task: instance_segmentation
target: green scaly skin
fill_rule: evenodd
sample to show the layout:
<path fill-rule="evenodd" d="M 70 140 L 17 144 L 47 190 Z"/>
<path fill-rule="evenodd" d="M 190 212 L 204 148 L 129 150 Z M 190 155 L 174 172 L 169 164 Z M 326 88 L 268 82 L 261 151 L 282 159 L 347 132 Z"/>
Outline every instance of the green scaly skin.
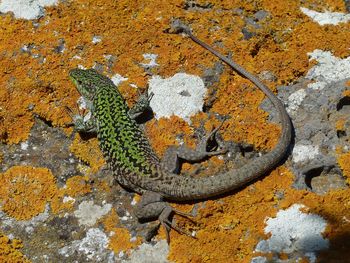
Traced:
<path fill-rule="evenodd" d="M 74 69 L 70 72 L 70 76 L 81 94 L 88 102 L 97 130 L 97 134 L 101 149 L 112 172 L 120 184 L 144 195 L 135 212 L 138 218 L 158 218 L 168 232 L 171 227 L 181 232 L 168 218 L 173 211 L 181 215 L 186 215 L 178 211 L 174 211 L 163 199 L 179 201 L 204 199 L 223 194 L 241 187 L 261 176 L 277 166 L 286 153 L 291 140 L 291 123 L 288 115 L 281 101 L 258 79 L 233 62 L 222 55 L 212 48 L 195 37 L 188 30 L 181 28 L 191 39 L 211 52 L 259 87 L 271 101 L 278 111 L 282 126 L 282 132 L 279 141 L 273 150 L 238 169 L 209 177 L 198 178 L 186 177 L 165 171 L 146 138 L 133 118 L 129 117 L 129 109 L 121 95 L 111 80 L 92 69 L 85 70 Z"/>
<path fill-rule="evenodd" d="M 93 119 L 97 129 L 97 135 L 100 147 L 110 168 L 120 184 L 137 192 L 142 193 L 144 189 L 138 187 L 128 180 L 128 178 L 139 177 L 146 177 L 154 172 L 153 163 L 159 163 L 159 159 L 154 152 L 144 134 L 140 129 L 136 121 L 129 116 L 129 109 L 124 99 L 112 81 L 108 78 L 91 69 L 86 70 L 76 69 L 70 70 L 70 77 L 77 87 L 80 93 L 85 99 L 88 105 L 92 105 L 91 110 L 93 114 Z"/>

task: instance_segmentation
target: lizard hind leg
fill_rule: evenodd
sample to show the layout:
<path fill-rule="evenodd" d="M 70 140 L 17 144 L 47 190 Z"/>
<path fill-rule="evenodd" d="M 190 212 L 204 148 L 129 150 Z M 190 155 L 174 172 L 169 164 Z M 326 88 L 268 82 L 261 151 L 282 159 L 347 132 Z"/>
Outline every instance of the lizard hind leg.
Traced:
<path fill-rule="evenodd" d="M 158 193 L 150 191 L 146 191 L 143 195 L 141 200 L 138 204 L 135 210 L 135 216 L 140 220 L 147 220 L 158 219 L 160 223 L 165 229 L 166 237 L 168 243 L 170 242 L 170 238 L 169 233 L 171 229 L 173 229 L 178 232 L 185 235 L 193 237 L 190 233 L 185 230 L 178 227 L 170 218 L 173 214 L 177 214 L 184 217 L 193 217 L 193 215 L 189 213 L 185 213 L 177 210 L 173 208 L 165 201 L 164 201 L 162 196 Z"/>

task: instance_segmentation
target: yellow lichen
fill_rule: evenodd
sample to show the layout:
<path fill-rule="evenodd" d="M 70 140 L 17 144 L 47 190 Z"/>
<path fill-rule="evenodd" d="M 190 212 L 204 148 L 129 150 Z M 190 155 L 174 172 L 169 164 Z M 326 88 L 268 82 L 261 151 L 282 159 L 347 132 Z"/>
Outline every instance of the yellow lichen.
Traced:
<path fill-rule="evenodd" d="M 102 153 L 99 148 L 97 138 L 93 138 L 89 140 L 82 140 L 79 134 L 77 134 L 74 139 L 70 147 L 70 151 L 74 153 L 79 159 L 89 164 L 92 170 L 91 173 L 96 173 L 105 163 Z"/>
<path fill-rule="evenodd" d="M 0 199 L 3 203 L 2 210 L 10 216 L 20 220 L 27 220 L 43 212 L 47 203 L 51 201 L 57 190 L 54 177 L 48 168 L 37 168 L 26 166 L 13 166 L 4 173 L 0 174 L 0 181 L 2 186 L 0 189 Z"/>
<path fill-rule="evenodd" d="M 74 176 L 68 179 L 67 179 L 65 187 L 59 189 L 53 198 L 51 202 L 51 206 L 53 213 L 58 214 L 64 212 L 71 211 L 74 207 L 74 199 L 69 200 L 69 199 L 65 202 L 64 197 L 74 198 L 75 197 L 84 195 L 91 192 L 91 186 L 87 183 L 89 179 L 87 176 Z"/>
<path fill-rule="evenodd" d="M 21 241 L 17 239 L 9 239 L 7 236 L 0 232 L 0 262 L 17 263 L 28 263 L 32 262 L 30 261 L 21 253 L 19 249 L 20 249 L 24 246 L 23 245 Z"/>
<path fill-rule="evenodd" d="M 168 147 L 172 145 L 178 145 L 178 142 L 176 140 L 176 136 L 181 133 L 186 134 L 190 134 L 193 132 L 188 123 L 176 116 L 172 116 L 171 118 L 162 118 L 158 120 L 151 120 L 147 125 L 147 135 L 152 143 L 156 152 L 161 156 L 163 155 Z M 186 145 L 191 146 L 189 143 Z M 192 147 L 193 145 L 193 139 L 192 141 Z"/>
<path fill-rule="evenodd" d="M 338 158 L 338 162 L 343 172 L 343 175 L 347 178 L 347 182 L 350 186 L 350 152 L 346 152 L 348 153 L 339 154 L 341 155 Z"/>
<path fill-rule="evenodd" d="M 316 49 L 331 50 L 334 55 L 342 58 L 349 57 L 350 22 L 337 25 L 321 26 L 299 10 L 301 6 L 320 11 L 347 12 L 343 0 L 276 1 L 266 0 L 247 1 L 231 0 L 211 0 L 211 7 L 204 12 L 192 10 L 184 11 L 184 1 L 143 1 L 77 0 L 68 2 L 63 0 L 57 5 L 46 9 L 46 16 L 38 21 L 39 27 L 33 27 L 33 22 L 13 18 L 8 14 L 0 16 L 1 46 L 0 81 L 3 85 L 0 89 L 0 140 L 7 143 L 15 143 L 27 139 L 36 114 L 56 125 L 63 126 L 71 121 L 65 110 L 66 105 L 73 108 L 79 95 L 74 86 L 68 79 L 68 70 L 81 65 L 89 68 L 98 63 L 108 74 L 117 73 L 128 78 L 121 90 L 130 105 L 134 102 L 137 91 L 128 89 L 131 82 L 143 88 L 150 77 L 138 64 L 143 61 L 142 53 L 158 53 L 157 62 L 160 66 L 151 72 L 168 77 L 180 71 L 201 75 L 204 68 L 213 68 L 217 59 L 186 38 L 173 34 L 166 34 L 171 18 L 178 17 L 190 25 L 196 35 L 211 44 L 219 43 L 216 48 L 225 54 L 232 53 L 235 61 L 253 73 L 270 72 L 277 78 L 275 82 L 263 81 L 275 92 L 277 85 L 293 83 L 307 72 L 316 62 L 310 62 L 307 53 Z M 330 192 L 323 197 L 290 188 L 294 178 L 282 167 L 241 191 L 220 199 L 208 201 L 206 206 L 200 210 L 199 220 L 192 227 L 188 221 L 179 218 L 179 224 L 198 230 L 198 239 L 194 240 L 172 232 L 171 259 L 178 262 L 228 261 L 235 262 L 250 262 L 255 245 L 263 236 L 264 218 L 273 216 L 278 209 L 286 208 L 295 202 L 302 202 L 326 217 L 332 224 L 327 233 L 334 245 L 328 255 L 347 258 L 349 207 L 349 191 Z M 210 112 L 231 115 L 221 131 L 224 139 L 252 143 L 256 148 L 267 150 L 274 146 L 280 133 L 280 126 L 266 122 L 267 116 L 259 107 L 264 96 L 251 83 L 225 67 L 219 82 L 215 87 L 215 100 Z M 163 155 L 166 146 L 176 144 L 176 135 L 183 133 L 187 144 L 193 146 L 192 129 L 184 122 L 173 118 L 150 122 L 146 125 L 148 134 L 157 153 Z M 91 166 L 93 171 L 97 171 L 102 163 L 96 140 L 81 141 L 77 135 L 71 149 L 77 156 Z M 260 10 L 268 11 L 268 18 L 256 22 L 261 26 L 248 28 L 256 35 L 249 39 L 243 37 L 242 28 L 246 26 L 246 17 L 252 17 Z M 45 58 L 45 62 L 25 52 L 19 52 L 22 46 L 31 42 L 37 47 L 31 52 Z M 345 154 L 338 159 L 345 176 L 349 176 L 347 165 L 349 155 Z M 191 119 L 196 127 L 208 117 L 202 112 Z M 62 38 L 65 42 L 65 52 L 57 54 L 54 50 Z M 101 35 L 101 43 L 93 44 L 91 40 L 94 35 Z M 10 184 L 1 177 L 1 193 Z M 107 66 L 106 54 L 118 59 Z M 55 195 L 60 203 L 65 194 L 63 190 Z M 284 199 L 280 200 L 275 196 L 276 191 L 283 192 Z M 121 235 L 126 241 L 130 236 L 121 229 Z M 209 1 L 199 0 L 197 4 L 205 6 Z M 205 121 L 205 129 L 210 130 L 210 125 Z M 326 254 L 324 262 L 331 262 Z M 21 205 L 16 204 L 19 215 Z M 118 243 L 117 234 L 113 242 Z M 1 200 L 7 201 L 2 193 Z M 343 96 L 350 95 L 347 90 Z"/>
<path fill-rule="evenodd" d="M 131 238 L 130 234 L 128 230 L 124 228 L 118 227 L 117 226 L 119 223 L 119 219 L 117 214 L 114 208 L 113 208 L 109 214 L 104 218 L 103 222 L 104 228 L 105 226 L 105 231 L 109 232 L 110 234 L 109 248 L 111 249 L 117 254 L 122 251 L 127 252 L 141 244 L 141 238 L 136 238 L 136 239 L 132 241 Z"/>
<path fill-rule="evenodd" d="M 86 176 L 76 176 L 69 178 L 66 182 L 65 194 L 66 194 L 72 197 L 75 197 L 79 195 L 84 195 L 91 192 L 91 187 L 88 183 L 89 178 Z"/>
<path fill-rule="evenodd" d="M 345 124 L 347 120 L 346 118 L 342 118 L 336 121 L 336 130 L 339 131 L 344 131 L 345 127 Z"/>

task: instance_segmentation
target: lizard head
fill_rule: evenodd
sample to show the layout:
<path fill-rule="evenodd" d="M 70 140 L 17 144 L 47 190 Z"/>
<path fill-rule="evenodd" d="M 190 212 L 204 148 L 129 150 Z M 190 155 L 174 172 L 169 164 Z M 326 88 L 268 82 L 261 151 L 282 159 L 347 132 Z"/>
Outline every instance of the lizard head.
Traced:
<path fill-rule="evenodd" d="M 75 68 L 77 69 L 74 69 L 70 70 L 69 74 L 70 78 L 74 84 L 75 84 L 80 94 L 85 98 L 91 101 L 92 101 L 97 90 L 103 83 L 110 84 L 114 85 L 113 84 L 110 79 L 94 70 L 95 69 L 85 69 L 87 70 Z"/>

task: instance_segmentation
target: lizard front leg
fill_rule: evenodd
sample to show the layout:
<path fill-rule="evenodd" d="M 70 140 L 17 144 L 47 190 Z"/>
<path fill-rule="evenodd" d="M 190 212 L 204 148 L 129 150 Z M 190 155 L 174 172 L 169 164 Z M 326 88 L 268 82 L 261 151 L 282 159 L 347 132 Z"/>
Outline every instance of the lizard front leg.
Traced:
<path fill-rule="evenodd" d="M 87 114 L 83 115 L 83 114 L 79 112 L 79 108 L 77 113 L 75 113 L 71 108 L 67 107 L 66 108 L 67 111 L 72 120 L 72 124 L 74 125 L 74 130 L 78 132 L 86 133 L 91 134 L 96 134 L 97 130 L 96 121 L 92 113 L 92 105 L 87 108 L 89 110 Z"/>

